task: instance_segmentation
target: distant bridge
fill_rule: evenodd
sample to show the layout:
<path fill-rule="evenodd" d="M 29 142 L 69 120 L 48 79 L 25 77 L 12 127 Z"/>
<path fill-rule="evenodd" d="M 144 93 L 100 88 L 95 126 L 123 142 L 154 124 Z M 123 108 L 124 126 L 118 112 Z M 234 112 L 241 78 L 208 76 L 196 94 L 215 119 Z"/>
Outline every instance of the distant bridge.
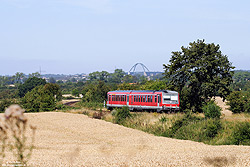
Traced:
<path fill-rule="evenodd" d="M 137 63 L 133 66 L 132 67 L 129 71 L 128 74 L 130 75 L 131 74 L 135 74 L 136 72 L 135 71 L 137 66 L 140 65 L 142 67 L 144 74 L 144 76 L 147 76 L 147 73 L 150 73 L 149 69 L 143 64 L 141 63 Z"/>

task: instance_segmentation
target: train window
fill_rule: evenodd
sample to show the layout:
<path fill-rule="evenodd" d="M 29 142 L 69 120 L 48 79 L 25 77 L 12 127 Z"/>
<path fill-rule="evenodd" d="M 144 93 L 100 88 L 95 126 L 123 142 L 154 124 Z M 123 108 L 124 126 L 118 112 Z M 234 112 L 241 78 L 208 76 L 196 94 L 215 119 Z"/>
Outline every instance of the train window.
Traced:
<path fill-rule="evenodd" d="M 141 97 L 140 99 L 141 96 L 139 94 L 139 99 L 138 99 L 140 103 L 141 101 L 140 102 Z"/>
<path fill-rule="evenodd" d="M 157 96 L 155 96 L 155 102 L 157 102 Z"/>
<path fill-rule="evenodd" d="M 135 101 L 136 95 L 135 97 L 134 95 L 134 103 Z"/>
<path fill-rule="evenodd" d="M 151 94 L 151 97 L 150 102 L 154 101 L 152 100 L 153 98 Z"/>
<path fill-rule="evenodd" d="M 150 96 L 148 96 L 148 102 L 150 102 Z"/>

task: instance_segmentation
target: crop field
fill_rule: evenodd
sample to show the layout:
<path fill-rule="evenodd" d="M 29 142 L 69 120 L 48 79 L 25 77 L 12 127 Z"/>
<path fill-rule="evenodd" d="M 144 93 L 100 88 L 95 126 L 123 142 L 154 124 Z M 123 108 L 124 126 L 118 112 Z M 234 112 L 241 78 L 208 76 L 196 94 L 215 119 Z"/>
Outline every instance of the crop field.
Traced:
<path fill-rule="evenodd" d="M 26 113 L 29 122 L 37 127 L 35 143 L 35 148 L 28 164 L 32 166 L 211 166 L 250 166 L 250 146 L 211 146 L 196 142 L 159 137 L 137 130 L 124 127 L 119 125 L 104 121 L 90 118 L 82 114 L 78 114 L 58 112 L 46 112 L 44 113 Z M 11 161 L 11 155 L 7 154 L 6 160 Z"/>

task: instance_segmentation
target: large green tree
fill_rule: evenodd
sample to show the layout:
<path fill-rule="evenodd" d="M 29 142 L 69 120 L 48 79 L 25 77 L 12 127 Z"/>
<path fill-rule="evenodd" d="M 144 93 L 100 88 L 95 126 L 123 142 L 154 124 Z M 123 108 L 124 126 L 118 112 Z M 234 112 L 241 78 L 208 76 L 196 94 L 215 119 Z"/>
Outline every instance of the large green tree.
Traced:
<path fill-rule="evenodd" d="M 28 79 L 27 79 L 24 84 L 20 85 L 18 89 L 19 91 L 18 90 L 18 94 L 20 97 L 24 97 L 26 93 L 30 91 L 37 86 L 41 85 L 45 85 L 46 84 L 46 80 L 41 78 L 36 77 L 32 77 Z"/>
<path fill-rule="evenodd" d="M 164 63 L 165 76 L 169 84 L 176 90 L 180 93 L 181 101 L 181 105 L 182 109 L 190 109 L 196 112 L 200 112 L 203 104 L 209 99 L 217 95 L 225 99 L 226 96 L 230 94 L 229 86 L 232 82 L 233 71 L 230 71 L 234 68 L 229 61 L 227 56 L 222 54 L 220 50 L 220 46 L 213 43 L 207 45 L 204 40 L 198 40 L 191 43 L 190 42 L 188 47 L 181 47 L 181 51 L 172 52 L 172 56 L 170 60 L 170 63 L 166 65 Z"/>
<path fill-rule="evenodd" d="M 22 103 L 27 112 L 31 112 L 50 111 L 55 110 L 56 104 L 57 101 L 61 100 L 61 92 L 60 87 L 56 84 L 49 83 L 47 84 L 38 86 L 33 89 L 27 93 L 25 95 L 22 99 Z"/>

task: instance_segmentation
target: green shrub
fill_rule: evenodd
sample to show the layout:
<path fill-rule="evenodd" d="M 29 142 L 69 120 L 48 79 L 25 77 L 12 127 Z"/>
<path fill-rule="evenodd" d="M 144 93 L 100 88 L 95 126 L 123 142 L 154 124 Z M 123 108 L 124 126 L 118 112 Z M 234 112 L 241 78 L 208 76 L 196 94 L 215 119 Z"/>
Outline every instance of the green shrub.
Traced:
<path fill-rule="evenodd" d="M 11 104 L 15 104 L 15 101 L 11 99 L 5 99 L 1 101 L 0 102 L 0 112 L 4 112 L 6 108 L 10 106 Z"/>
<path fill-rule="evenodd" d="M 194 121 L 190 123 L 187 125 L 183 126 L 176 131 L 174 135 L 173 133 L 173 137 L 178 139 L 191 140 L 201 142 L 208 141 L 215 137 L 218 133 L 222 126 L 221 127 L 221 123 L 219 120 L 209 119 L 197 121 Z"/>
<path fill-rule="evenodd" d="M 124 123 L 124 120 L 127 118 L 131 117 L 131 115 L 128 107 L 124 107 L 117 109 L 117 112 L 115 113 L 114 120 L 115 123 L 120 124 Z"/>
<path fill-rule="evenodd" d="M 233 132 L 233 144 L 240 145 L 250 145 L 250 123 L 248 122 L 240 122 L 242 123 L 238 123 L 235 128 Z"/>
<path fill-rule="evenodd" d="M 238 91 L 235 91 L 231 93 L 227 98 L 228 102 L 226 103 L 230 106 L 230 110 L 234 113 L 239 113 L 244 111 L 244 107 L 245 101 L 244 101 L 242 92 Z"/>
<path fill-rule="evenodd" d="M 201 120 L 201 118 L 199 117 L 194 116 L 191 112 L 187 112 L 184 116 L 180 118 L 173 122 L 172 127 L 171 127 L 162 135 L 168 137 L 173 137 L 175 135 L 176 131 L 177 131 L 182 127 L 187 125 L 193 122 Z"/>
<path fill-rule="evenodd" d="M 222 109 L 213 102 L 215 101 L 212 101 L 210 102 L 202 108 L 203 111 L 205 115 L 205 118 L 214 118 L 219 119 L 221 115 L 221 111 Z"/>
<path fill-rule="evenodd" d="M 211 119 L 206 122 L 206 126 L 205 129 L 206 127 L 205 134 L 206 138 L 213 138 L 217 135 L 219 130 L 221 130 L 222 126 L 221 121 L 217 119 L 216 120 L 212 119 Z"/>
<path fill-rule="evenodd" d="M 160 117 L 159 122 L 163 124 L 167 122 L 167 118 L 165 116 L 161 116 L 161 119 Z"/>

